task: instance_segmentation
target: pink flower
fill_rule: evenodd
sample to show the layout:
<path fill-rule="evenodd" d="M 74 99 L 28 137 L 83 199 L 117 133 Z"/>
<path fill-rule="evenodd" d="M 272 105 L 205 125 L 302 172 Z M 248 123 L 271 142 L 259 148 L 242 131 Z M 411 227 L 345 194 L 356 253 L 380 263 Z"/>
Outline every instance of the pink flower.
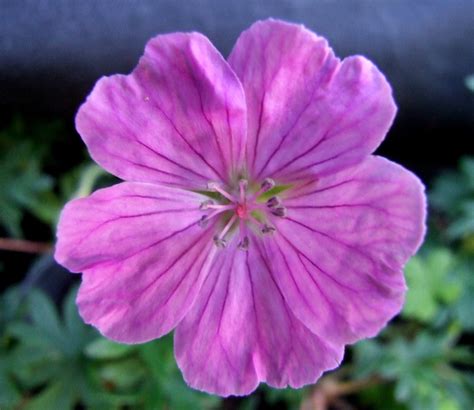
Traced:
<path fill-rule="evenodd" d="M 401 308 L 406 290 L 402 267 L 420 245 L 424 234 L 425 200 L 422 183 L 403 167 L 371 154 L 384 138 L 397 111 L 388 82 L 372 63 L 360 55 L 339 61 L 325 40 L 299 25 L 269 20 L 258 22 L 240 36 L 227 62 L 204 36 L 195 32 L 160 35 L 149 41 L 136 69 L 129 75 L 115 75 L 100 79 L 76 116 L 76 126 L 96 163 L 127 181 L 66 204 L 59 223 L 55 258 L 72 272 L 83 272 L 77 301 L 82 318 L 113 340 L 135 344 L 161 337 L 175 328 L 175 355 L 186 380 L 194 388 L 224 396 L 249 394 L 263 381 L 274 387 L 299 387 L 316 381 L 324 371 L 339 366 L 345 345 L 377 334 Z"/>

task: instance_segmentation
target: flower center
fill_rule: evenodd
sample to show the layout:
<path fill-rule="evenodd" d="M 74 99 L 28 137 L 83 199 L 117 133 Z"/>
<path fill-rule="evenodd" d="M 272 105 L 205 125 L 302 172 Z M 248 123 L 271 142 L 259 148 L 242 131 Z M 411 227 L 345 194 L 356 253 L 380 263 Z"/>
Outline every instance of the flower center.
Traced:
<path fill-rule="evenodd" d="M 246 204 L 240 204 L 240 203 L 236 205 L 235 212 L 239 218 L 246 219 L 247 217 L 247 212 L 248 212 Z"/>
<path fill-rule="evenodd" d="M 280 199 L 275 196 L 269 197 L 262 196 L 276 186 L 272 179 L 265 179 L 261 184 L 259 189 L 249 192 L 247 180 L 240 180 L 238 188 L 230 189 L 226 189 L 218 183 L 209 183 L 208 187 L 213 193 L 213 197 L 217 193 L 217 199 L 209 199 L 200 204 L 200 209 L 205 212 L 199 222 L 201 226 L 206 226 L 209 220 L 216 217 L 220 219 L 221 231 L 214 236 L 214 242 L 217 247 L 226 247 L 229 238 L 237 232 L 239 235 L 239 248 L 242 250 L 248 250 L 249 242 L 248 230 L 250 229 L 254 232 L 260 234 L 271 234 L 276 230 L 270 223 L 273 216 L 282 217 L 286 217 L 286 208 L 283 207 Z"/>

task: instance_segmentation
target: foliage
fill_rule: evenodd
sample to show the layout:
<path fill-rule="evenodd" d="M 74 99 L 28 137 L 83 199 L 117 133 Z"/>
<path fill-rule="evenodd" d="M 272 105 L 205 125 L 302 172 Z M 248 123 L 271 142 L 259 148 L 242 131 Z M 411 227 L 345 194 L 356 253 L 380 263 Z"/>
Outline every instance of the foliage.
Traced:
<path fill-rule="evenodd" d="M 75 197 L 88 195 L 96 185 L 108 185 L 112 179 L 98 166 L 89 162 L 83 163 L 71 169 L 59 178 L 55 179 L 46 172 L 47 165 L 54 162 L 51 147 L 59 136 L 65 132 L 60 122 L 34 122 L 28 125 L 19 117 L 15 117 L 9 126 L 0 131 L 0 193 L 0 227 L 4 228 L 9 235 L 17 238 L 23 236 L 21 224 L 25 213 L 29 212 L 40 221 L 53 227 L 56 223 L 60 211 L 66 201 Z"/>
<path fill-rule="evenodd" d="M 9 127 L 0 132 L 0 184 L 1 188 L 0 193 L 0 226 L 4 227 L 10 235 L 18 237 L 22 235 L 21 224 L 23 213 L 28 210 L 37 216 L 41 215 L 41 196 L 52 189 L 54 182 L 51 176 L 47 175 L 42 169 L 43 163 L 48 155 L 49 142 L 59 133 L 61 128 L 59 123 L 51 123 L 28 126 L 19 117 L 15 117 Z"/>
<path fill-rule="evenodd" d="M 2 359 L 0 391 L 0 406 L 30 410 L 38 409 L 71 409 L 80 404 L 92 409 L 116 409 L 132 406 L 137 409 L 163 408 L 186 409 L 198 404 L 198 408 L 210 408 L 217 402 L 217 398 L 187 389 L 173 360 L 172 342 L 169 337 L 164 340 L 136 346 L 117 344 L 102 337 L 92 328 L 84 324 L 78 314 L 75 303 L 76 289 L 72 289 L 66 297 L 60 315 L 51 301 L 39 291 L 33 291 L 23 300 L 26 307 L 24 315 L 9 322 L 4 333 L 11 346 L 6 363 Z"/>

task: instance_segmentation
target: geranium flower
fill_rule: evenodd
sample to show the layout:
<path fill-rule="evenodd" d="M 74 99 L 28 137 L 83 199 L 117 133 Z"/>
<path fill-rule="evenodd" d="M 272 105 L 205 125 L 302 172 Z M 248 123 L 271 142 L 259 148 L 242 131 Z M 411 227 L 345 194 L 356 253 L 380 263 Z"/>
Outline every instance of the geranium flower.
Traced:
<path fill-rule="evenodd" d="M 180 32 L 151 38 L 137 67 L 129 76 L 117 75 L 101 78 L 77 114 L 76 125 L 94 160 L 111 173 L 127 181 L 67 204 L 60 218 L 55 258 L 72 272 L 83 272 L 77 301 L 81 317 L 110 339 L 126 343 L 139 343 L 158 338 L 175 329 L 175 354 L 186 381 L 194 388 L 224 396 L 249 394 L 263 381 L 274 387 L 299 387 L 316 381 L 324 371 L 340 365 L 345 345 L 377 334 L 401 308 L 406 290 L 402 267 L 418 248 L 424 234 L 425 202 L 422 183 L 405 168 L 372 154 L 384 138 L 397 112 L 390 87 L 381 72 L 361 55 L 339 61 L 325 40 L 299 25 L 269 20 L 258 22 L 240 36 L 227 62 L 202 34 Z"/>

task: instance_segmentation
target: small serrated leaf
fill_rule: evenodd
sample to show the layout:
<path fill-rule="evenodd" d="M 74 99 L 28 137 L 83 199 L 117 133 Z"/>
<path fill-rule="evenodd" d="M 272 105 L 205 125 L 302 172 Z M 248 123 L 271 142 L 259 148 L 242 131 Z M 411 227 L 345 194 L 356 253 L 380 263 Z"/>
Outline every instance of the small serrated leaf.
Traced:
<path fill-rule="evenodd" d="M 95 359 L 114 359 L 121 358 L 128 355 L 133 352 L 137 348 L 133 345 L 129 345 L 117 343 L 101 337 L 100 337 L 88 344 L 85 349 L 85 353 L 87 357 Z"/>

